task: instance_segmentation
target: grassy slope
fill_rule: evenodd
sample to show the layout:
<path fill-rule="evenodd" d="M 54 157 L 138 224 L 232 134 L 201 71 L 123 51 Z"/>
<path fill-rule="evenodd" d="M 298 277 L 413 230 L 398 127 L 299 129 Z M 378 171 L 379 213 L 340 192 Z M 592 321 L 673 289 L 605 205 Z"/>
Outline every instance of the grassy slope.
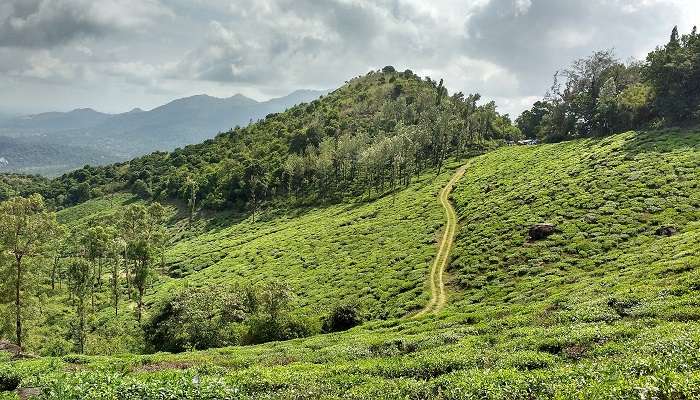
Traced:
<path fill-rule="evenodd" d="M 436 199 L 436 194 L 449 178 L 449 170 L 437 177 L 433 173 L 425 173 L 408 187 L 369 201 L 362 201 L 286 211 L 269 207 L 258 215 L 254 223 L 250 216 L 219 214 L 204 216 L 189 227 L 184 215 L 171 206 L 170 232 L 174 238 L 165 255 L 167 275 L 160 275 L 146 293 L 146 305 L 153 311 L 161 302 L 186 285 L 203 286 L 222 284 L 251 284 L 277 279 L 287 282 L 295 293 L 294 306 L 296 312 L 318 319 L 331 306 L 342 301 L 358 301 L 369 318 L 401 317 L 423 306 L 429 299 L 427 278 L 432 260 L 436 252 L 436 239 L 443 222 L 441 208 Z M 126 301 L 123 289 L 119 318 L 114 318 L 107 266 L 103 284 L 96 296 L 97 311 L 89 323 L 97 329 L 88 333 L 87 352 L 95 354 L 109 354 L 142 351 L 143 343 L 133 338 L 140 335 L 134 316 L 134 303 Z M 42 309 L 26 322 L 30 336 L 25 342 L 29 351 L 44 354 L 69 345 L 65 337 L 74 318 L 64 283 L 53 292 L 45 281 L 36 295 Z M 79 230 L 110 220 L 125 206 L 143 201 L 131 194 L 117 193 L 59 211 L 57 218 L 66 227 Z M 38 302 L 32 309 L 39 310 Z"/>
<path fill-rule="evenodd" d="M 465 289 L 459 309 L 470 309 L 469 303 L 481 310 L 507 309 L 541 313 L 541 319 L 591 322 L 616 320 L 620 318 L 607 302 L 627 303 L 631 315 L 659 317 L 672 320 L 700 320 L 700 311 L 688 287 L 690 280 L 697 279 L 698 253 L 700 245 L 700 135 L 694 132 L 660 134 L 656 132 L 645 134 L 627 133 L 611 137 L 527 148 L 505 148 L 473 160 L 454 194 L 462 226 L 452 266 L 458 285 Z M 528 227 L 539 222 L 553 222 L 560 232 L 543 241 L 526 244 Z M 657 235 L 656 230 L 663 226 L 673 226 L 680 232 L 672 237 Z"/>
<path fill-rule="evenodd" d="M 464 399 L 601 398 L 700 398 L 700 327 L 697 310 L 700 285 L 698 250 L 700 246 L 699 202 L 700 134 L 682 133 L 624 134 L 603 139 L 530 147 L 504 148 L 472 160 L 453 195 L 462 224 L 451 274 L 454 287 L 447 311 L 437 316 L 369 323 L 348 332 L 279 343 L 169 355 L 48 359 L 22 362 L 5 367 L 20 369 L 26 385 L 41 384 L 52 388 L 53 398 L 113 398 L 116 390 L 125 398 L 155 397 L 155 393 L 168 393 L 179 398 L 428 398 Z M 562 232 L 536 243 L 525 243 L 528 226 L 546 220 L 557 224 Z M 679 233 L 669 238 L 653 234 L 660 224 L 677 226 Z M 201 384 L 191 382 L 194 375 L 201 377 Z"/>
<path fill-rule="evenodd" d="M 449 178 L 449 171 L 436 178 L 434 174 L 426 174 L 408 188 L 369 202 L 340 204 L 300 210 L 290 214 L 267 212 L 253 221 L 251 217 L 229 225 L 212 220 L 215 227 L 202 234 L 181 240 L 168 250 L 166 256 L 171 274 L 185 277 L 171 280 L 157 289 L 153 300 L 167 295 L 182 285 L 202 286 L 236 282 L 251 283 L 273 279 L 282 280 L 290 284 L 297 297 L 297 306 L 303 311 L 313 312 L 338 301 L 357 300 L 375 317 L 399 317 L 422 306 L 430 296 L 426 292 L 426 276 L 436 250 L 435 243 L 436 235 L 443 223 L 441 209 L 435 198 L 438 190 Z"/>

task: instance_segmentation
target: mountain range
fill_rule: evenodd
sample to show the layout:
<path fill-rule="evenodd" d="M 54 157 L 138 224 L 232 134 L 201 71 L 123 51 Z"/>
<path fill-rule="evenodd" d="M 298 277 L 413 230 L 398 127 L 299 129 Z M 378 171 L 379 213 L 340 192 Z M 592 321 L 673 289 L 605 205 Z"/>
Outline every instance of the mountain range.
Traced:
<path fill-rule="evenodd" d="M 244 126 L 269 114 L 282 111 L 298 103 L 310 102 L 327 93 L 326 91 L 298 90 L 286 96 L 260 102 L 239 94 L 226 98 L 199 95 L 178 99 L 148 111 L 135 108 L 128 112 L 117 114 L 102 113 L 89 108 L 82 108 L 67 112 L 54 112 L 0 119 L 0 172 L 15 172 L 57 175 L 87 164 L 98 165 L 122 161 L 155 151 L 167 151 L 212 138 L 218 133 L 229 130 L 237 125 Z"/>

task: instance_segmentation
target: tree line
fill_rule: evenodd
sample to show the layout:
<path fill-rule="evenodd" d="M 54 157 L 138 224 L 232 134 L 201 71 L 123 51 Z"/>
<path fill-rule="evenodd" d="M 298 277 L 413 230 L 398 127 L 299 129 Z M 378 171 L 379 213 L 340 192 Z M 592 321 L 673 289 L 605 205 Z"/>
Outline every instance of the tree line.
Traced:
<path fill-rule="evenodd" d="M 86 314 L 103 308 L 105 304 L 96 304 L 96 293 L 102 290 L 103 285 L 109 285 L 111 294 L 111 305 L 118 316 L 120 300 L 135 302 L 136 319 L 140 322 L 143 314 L 145 292 L 158 265 L 162 265 L 162 256 L 167 237 L 164 225 L 167 210 L 159 203 L 130 205 L 110 221 L 68 232 L 57 222 L 55 213 L 48 209 L 41 195 L 35 194 L 27 197 L 15 197 L 0 203 L 0 265 L 4 277 L 10 278 L 3 281 L 3 294 L 13 304 L 14 334 L 16 344 L 21 346 L 27 334 L 23 324 L 29 308 L 25 305 L 41 287 L 44 281 L 49 281 L 52 292 L 66 286 L 68 294 L 67 302 L 75 310 L 75 319 L 71 326 L 70 337 L 74 340 L 77 351 L 82 353 L 85 348 L 86 326 Z M 105 282 L 105 275 L 109 275 L 109 282 Z"/>
<path fill-rule="evenodd" d="M 543 100 L 535 103 L 532 108 L 523 112 L 516 120 L 517 126 L 526 137 L 554 141 L 583 137 L 599 136 L 633 129 L 648 128 L 658 128 L 669 125 L 681 125 L 696 122 L 700 116 L 700 36 L 694 27 L 690 34 L 681 35 L 674 26 L 669 42 L 649 53 L 644 61 L 620 62 L 612 50 L 599 51 L 588 57 L 574 61 L 571 66 L 557 72 L 554 77 L 553 84 Z"/>
<path fill-rule="evenodd" d="M 168 152 L 158 152 L 123 163 L 100 167 L 85 167 L 43 184 L 41 194 L 57 208 L 70 206 L 107 193 L 129 189 L 145 199 L 159 201 L 180 200 L 193 211 L 200 209 L 232 209 L 254 213 L 262 203 L 272 200 L 287 201 L 291 198 L 301 202 L 334 201 L 342 198 L 375 195 L 407 183 L 428 168 L 436 167 L 440 171 L 446 158 L 476 152 L 496 140 L 515 140 L 521 135 L 508 116 L 498 113 L 494 102 L 480 104 L 480 95 L 449 94 L 442 81 L 419 77 L 409 70 L 398 72 L 391 66 L 353 79 L 332 93 L 310 103 L 297 105 L 284 112 L 273 114 L 244 128 L 237 127 L 205 142 Z"/>

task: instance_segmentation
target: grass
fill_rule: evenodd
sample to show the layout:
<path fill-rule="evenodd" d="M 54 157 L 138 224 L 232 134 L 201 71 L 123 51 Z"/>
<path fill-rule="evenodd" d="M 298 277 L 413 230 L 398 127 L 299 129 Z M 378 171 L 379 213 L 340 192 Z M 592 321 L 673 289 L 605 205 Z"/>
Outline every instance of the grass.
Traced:
<path fill-rule="evenodd" d="M 360 302 L 373 318 L 401 317 L 423 306 L 428 299 L 426 278 L 435 253 L 437 232 L 444 223 L 441 208 L 436 199 L 437 192 L 450 176 L 449 171 L 438 176 L 425 174 L 420 181 L 397 193 L 368 202 L 332 205 L 298 210 L 291 214 L 270 213 L 258 217 L 254 223 L 251 218 L 192 237 L 183 239 L 166 252 L 170 275 L 182 279 L 172 279 L 157 288 L 153 299 L 165 296 L 183 285 L 202 286 L 236 282 L 252 283 L 275 279 L 289 283 L 298 298 L 297 307 L 310 312 L 341 301 Z"/>
<path fill-rule="evenodd" d="M 700 258 L 700 133 L 685 131 L 620 134 L 605 138 L 529 147 L 506 147 L 471 160 L 452 197 L 461 223 L 449 271 L 450 295 L 445 311 L 421 318 L 376 320 L 344 332 L 282 342 L 177 354 L 129 355 L 105 357 L 69 356 L 0 363 L 0 374 L 20 374 L 23 386 L 42 386 L 48 399 L 167 399 L 426 399 L 700 399 Z M 414 282 L 412 273 L 387 261 L 391 256 L 377 254 L 377 238 L 384 237 L 392 254 L 401 241 L 415 243 L 410 258 L 423 259 L 422 276 L 399 302 L 383 296 L 374 304 L 399 315 L 412 308 L 405 305 L 427 300 L 425 280 L 442 211 L 435 199 L 440 180 L 433 185 L 417 185 L 399 194 L 393 207 L 391 196 L 363 205 L 339 205 L 304 211 L 293 218 L 277 217 L 256 222 L 244 221 L 178 242 L 168 253 L 184 278 L 171 278 L 154 292 L 154 300 L 171 285 L 243 278 L 260 279 L 277 274 L 305 277 L 292 282 L 301 294 L 321 303 L 342 295 L 357 296 L 363 284 L 378 289 L 401 281 Z M 558 232 L 544 240 L 528 242 L 527 228 L 542 221 L 556 224 Z M 366 276 L 352 264 L 329 262 L 336 257 L 341 260 L 376 259 L 374 275 Z M 304 282 L 329 271 L 342 275 L 341 283 L 312 282 L 319 290 Z M 306 257 L 317 254 L 317 269 L 306 269 L 289 254 L 298 251 Z M 678 232 L 671 236 L 658 235 L 657 228 L 672 225 Z M 191 261 L 197 254 L 219 254 L 211 262 Z M 391 229 L 407 215 L 413 223 Z M 413 201 L 434 208 L 423 214 Z M 273 250 L 283 249 L 278 264 Z M 407 231 L 406 225 L 423 227 Z"/>

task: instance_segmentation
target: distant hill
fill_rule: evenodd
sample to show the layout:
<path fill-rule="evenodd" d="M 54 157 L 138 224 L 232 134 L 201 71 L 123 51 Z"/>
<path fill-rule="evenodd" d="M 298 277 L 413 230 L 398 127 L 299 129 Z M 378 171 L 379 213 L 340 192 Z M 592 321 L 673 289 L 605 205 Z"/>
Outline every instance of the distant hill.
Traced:
<path fill-rule="evenodd" d="M 3 144 L 0 148 L 0 154 L 5 160 L 0 166 L 0 171 L 31 172 L 54 175 L 70 170 L 87 163 L 99 165 L 116 161 L 120 161 L 159 150 L 166 151 L 212 138 L 219 132 L 226 131 L 238 125 L 244 126 L 269 114 L 282 111 L 298 103 L 309 102 L 326 93 L 322 91 L 300 90 L 283 97 L 260 102 L 239 94 L 228 98 L 219 98 L 201 95 L 178 99 L 149 111 L 136 108 L 129 112 L 118 114 L 106 114 L 88 108 L 64 112 L 51 112 L 0 120 L 0 136 Z"/>
<path fill-rule="evenodd" d="M 93 127 L 110 118 L 111 114 L 101 113 L 88 108 L 74 110 L 69 112 L 50 112 L 33 115 L 22 116 L 11 118 L 2 122 L 0 126 L 0 135 L 12 137 L 23 137 L 29 135 L 39 135 L 67 130 L 82 129 Z"/>
<path fill-rule="evenodd" d="M 59 171 L 66 171 L 81 167 L 88 164 L 93 165 L 99 165 L 119 161 L 119 159 L 108 152 L 91 147 L 66 145 L 58 143 L 45 142 L 39 137 L 26 138 L 8 137 L 0 137 L 0 173 L 13 172 L 19 172 L 29 174 L 54 175 Z"/>

